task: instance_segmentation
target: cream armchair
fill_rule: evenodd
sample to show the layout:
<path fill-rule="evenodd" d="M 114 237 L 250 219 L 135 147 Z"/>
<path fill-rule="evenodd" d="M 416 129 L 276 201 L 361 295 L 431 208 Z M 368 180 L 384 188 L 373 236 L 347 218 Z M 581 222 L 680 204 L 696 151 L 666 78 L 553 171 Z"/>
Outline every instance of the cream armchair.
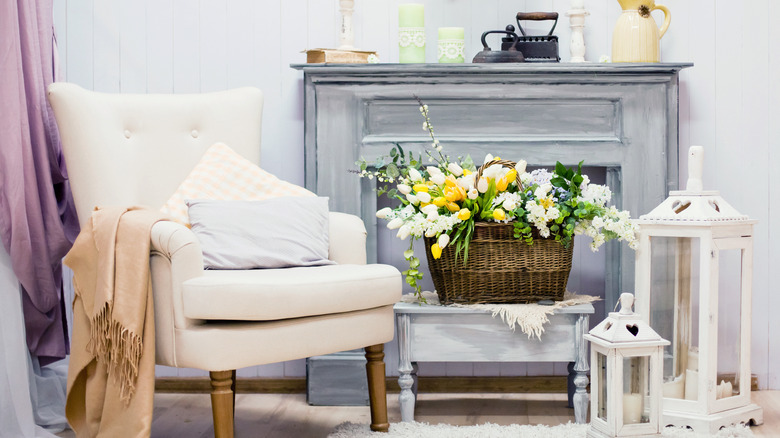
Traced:
<path fill-rule="evenodd" d="M 188 228 L 173 222 L 158 222 L 152 229 L 151 269 L 155 311 L 156 364 L 178 367 L 191 367 L 209 371 L 212 383 L 212 401 L 215 435 L 221 437 L 233 436 L 235 369 L 365 347 L 373 429 L 387 431 L 387 421 L 383 343 L 392 340 L 394 331 L 393 305 L 401 296 L 401 274 L 388 265 L 366 265 L 365 228 L 359 217 L 331 212 L 329 258 L 338 264 L 317 267 L 236 271 L 204 270 L 201 249 L 195 236 Z M 106 94 L 88 91 L 72 84 L 56 83 L 49 87 L 49 100 L 55 112 L 76 205 L 83 226 L 95 205 L 133 205 L 162 206 L 211 145 L 221 141 L 249 160 L 259 163 L 263 98 L 261 91 L 249 88 L 194 95 L 148 95 Z"/>

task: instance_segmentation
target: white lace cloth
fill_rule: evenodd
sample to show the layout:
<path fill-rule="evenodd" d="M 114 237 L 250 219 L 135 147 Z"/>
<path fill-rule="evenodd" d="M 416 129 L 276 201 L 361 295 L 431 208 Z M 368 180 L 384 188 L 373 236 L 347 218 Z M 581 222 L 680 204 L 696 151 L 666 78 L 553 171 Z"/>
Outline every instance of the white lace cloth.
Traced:
<path fill-rule="evenodd" d="M 568 306 L 591 303 L 601 299 L 597 297 L 588 295 L 580 295 L 566 290 L 563 301 L 555 301 L 553 305 L 540 305 L 536 303 L 522 304 L 454 304 L 452 306 L 491 312 L 493 317 L 500 316 L 503 321 L 513 330 L 519 327 L 522 332 L 530 338 L 535 337 L 540 340 L 545 329 L 544 325 L 549 323 L 549 317 L 558 309 Z M 422 294 L 429 305 L 441 305 L 438 296 L 435 292 L 423 291 Z M 416 303 L 419 302 L 414 294 L 402 295 L 401 302 Z"/>

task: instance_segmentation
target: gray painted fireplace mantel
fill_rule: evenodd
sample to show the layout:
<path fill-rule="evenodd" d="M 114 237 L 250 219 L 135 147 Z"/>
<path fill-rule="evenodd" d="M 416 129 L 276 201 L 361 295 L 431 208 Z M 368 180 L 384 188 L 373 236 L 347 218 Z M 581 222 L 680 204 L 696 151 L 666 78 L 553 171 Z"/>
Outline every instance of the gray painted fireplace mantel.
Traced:
<path fill-rule="evenodd" d="M 360 215 L 368 228 L 368 260 L 376 261 L 376 202 L 373 183 L 347 171 L 355 168 L 355 161 L 362 157 L 371 163 L 397 143 L 406 150 L 421 151 L 431 144 L 413 96 L 418 96 L 429 106 L 435 131 L 451 157 L 470 155 L 479 162 L 487 152 L 509 159 L 526 159 L 531 166 L 552 166 L 557 160 L 571 167 L 584 159 L 587 166 L 606 167 L 606 181 L 613 191 L 615 204 L 637 217 L 659 204 L 678 184 L 678 74 L 691 63 L 605 64 L 583 63 L 529 63 L 517 64 L 297 64 L 292 67 L 303 71 L 305 108 L 305 187 L 323 196 L 330 196 L 330 209 Z M 634 255 L 627 245 L 607 244 L 605 307 L 611 309 L 621 291 L 633 291 Z"/>

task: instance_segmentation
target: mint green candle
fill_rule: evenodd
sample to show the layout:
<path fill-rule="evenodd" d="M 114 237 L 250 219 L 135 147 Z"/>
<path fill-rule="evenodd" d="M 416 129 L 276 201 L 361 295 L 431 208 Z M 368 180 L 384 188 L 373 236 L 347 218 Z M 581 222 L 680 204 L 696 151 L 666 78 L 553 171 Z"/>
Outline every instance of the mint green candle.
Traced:
<path fill-rule="evenodd" d="M 424 5 L 420 4 L 400 4 L 398 9 L 399 17 L 399 63 L 425 63 L 425 40 L 424 17 Z"/>
<path fill-rule="evenodd" d="M 443 27 L 438 29 L 438 59 L 439 63 L 464 63 L 464 28 L 460 27 Z"/>

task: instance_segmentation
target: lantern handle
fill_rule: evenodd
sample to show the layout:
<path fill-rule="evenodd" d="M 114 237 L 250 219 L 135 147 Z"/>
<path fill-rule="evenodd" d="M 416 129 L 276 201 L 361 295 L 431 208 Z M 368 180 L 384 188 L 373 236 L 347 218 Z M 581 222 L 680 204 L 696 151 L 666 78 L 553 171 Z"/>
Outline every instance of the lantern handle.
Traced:
<path fill-rule="evenodd" d="M 701 146 L 692 146 L 689 148 L 688 159 L 688 179 L 686 185 L 686 192 L 699 192 L 703 191 L 703 184 L 702 180 L 703 170 L 703 162 L 704 148 Z"/>
<path fill-rule="evenodd" d="M 633 314 L 634 295 L 630 293 L 622 293 L 619 299 L 619 303 L 616 303 L 615 310 L 617 309 L 617 304 L 621 304 L 620 314 L 625 315 L 629 315 Z"/>

